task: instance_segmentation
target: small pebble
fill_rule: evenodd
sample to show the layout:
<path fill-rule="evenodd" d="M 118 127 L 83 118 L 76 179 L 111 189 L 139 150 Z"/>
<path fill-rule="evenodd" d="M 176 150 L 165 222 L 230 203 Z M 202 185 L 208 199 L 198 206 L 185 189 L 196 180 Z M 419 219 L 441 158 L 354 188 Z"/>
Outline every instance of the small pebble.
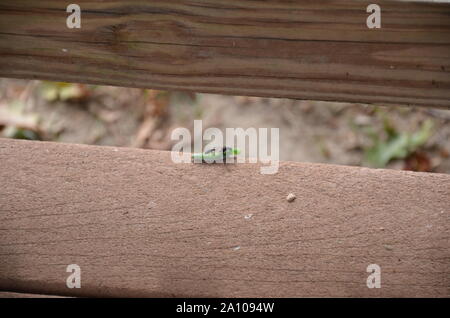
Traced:
<path fill-rule="evenodd" d="M 296 196 L 292 193 L 291 193 L 287 196 L 286 200 L 289 202 L 293 202 L 296 198 Z"/>

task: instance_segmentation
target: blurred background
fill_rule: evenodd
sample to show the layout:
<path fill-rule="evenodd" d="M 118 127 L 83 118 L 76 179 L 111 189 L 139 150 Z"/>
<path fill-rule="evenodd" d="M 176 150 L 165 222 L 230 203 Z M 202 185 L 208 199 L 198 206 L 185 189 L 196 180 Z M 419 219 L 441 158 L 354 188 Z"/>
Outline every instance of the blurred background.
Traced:
<path fill-rule="evenodd" d="M 203 119 L 203 129 L 210 127 L 224 128 L 275 127 L 280 129 L 280 160 L 339 164 L 429 172 L 450 173 L 450 110 L 413 107 L 381 107 L 358 104 L 339 103 L 188 93 L 40 81 L 0 79 L 0 137 L 61 142 L 170 150 L 175 142 L 170 140 L 171 131 L 179 126 L 193 130 L 193 119 Z"/>

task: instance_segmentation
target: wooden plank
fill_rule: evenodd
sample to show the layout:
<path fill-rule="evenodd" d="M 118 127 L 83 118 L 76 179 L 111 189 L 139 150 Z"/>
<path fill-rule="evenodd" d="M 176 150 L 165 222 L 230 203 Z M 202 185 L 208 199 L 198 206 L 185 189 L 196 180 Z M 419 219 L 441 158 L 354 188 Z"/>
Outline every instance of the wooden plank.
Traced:
<path fill-rule="evenodd" d="M 173 164 L 168 152 L 106 147 L 9 140 L 1 139 L 0 144 L 0 212 L 0 290 L 78 296 L 130 296 L 293 297 L 309 296 L 404 297 L 409 296 L 450 297 L 449 250 L 450 175 L 431 174 L 316 164 L 284 162 L 276 175 L 260 175 L 258 164 L 214 165 Z M 378 264 L 381 268 L 381 289 L 369 289 L 366 285 L 368 264 Z M 71 263 L 81 267 L 81 289 L 68 289 L 66 268 Z M 285 200 L 288 193 L 294 193 L 298 199 L 290 203 Z"/>
<path fill-rule="evenodd" d="M 11 292 L 4 292 L 0 291 L 0 298 L 61 298 L 61 296 L 48 295 L 36 294 L 21 293 Z"/>
<path fill-rule="evenodd" d="M 241 0 L 160 0 L 106 1 L 78 0 L 82 13 L 81 29 L 67 29 L 66 24 L 66 3 L 58 0 L 1 0 L 0 5 L 0 76 L 7 77 L 46 79 L 62 81 L 188 91 L 364 103 L 450 107 L 450 3 L 423 3 L 399 1 L 377 1 L 382 11 L 382 29 L 367 29 L 367 6 L 374 1 L 344 0 L 326 0 L 302 1 L 280 0 L 257 1 Z"/>

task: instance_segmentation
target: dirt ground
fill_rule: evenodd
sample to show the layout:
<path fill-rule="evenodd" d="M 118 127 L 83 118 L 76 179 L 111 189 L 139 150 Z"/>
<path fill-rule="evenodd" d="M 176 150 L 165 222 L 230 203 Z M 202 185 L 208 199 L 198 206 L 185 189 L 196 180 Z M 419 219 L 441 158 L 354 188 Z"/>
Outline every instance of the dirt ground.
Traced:
<path fill-rule="evenodd" d="M 175 142 L 170 139 L 172 129 L 179 127 L 193 128 L 193 119 L 203 119 L 203 129 L 210 127 L 224 128 L 275 127 L 280 129 L 280 160 L 314 162 L 446 173 L 450 173 L 450 110 L 420 108 L 416 107 L 378 107 L 366 105 L 264 98 L 171 92 L 126 88 L 4 79 L 0 79 L 0 137 L 49 140 L 63 142 L 170 150 Z"/>

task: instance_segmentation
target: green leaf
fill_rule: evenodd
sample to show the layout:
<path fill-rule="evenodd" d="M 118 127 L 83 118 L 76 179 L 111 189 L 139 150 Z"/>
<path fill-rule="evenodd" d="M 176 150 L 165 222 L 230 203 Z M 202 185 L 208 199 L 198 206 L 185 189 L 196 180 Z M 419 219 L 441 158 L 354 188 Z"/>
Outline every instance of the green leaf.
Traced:
<path fill-rule="evenodd" d="M 394 127 L 386 120 L 384 122 L 384 128 L 387 135 L 387 140 L 382 140 L 379 135 L 371 135 L 373 141 L 373 145 L 365 150 L 365 160 L 372 166 L 379 168 L 385 167 L 392 159 L 404 159 L 426 143 L 432 133 L 433 122 L 430 120 L 425 121 L 417 132 L 411 134 L 407 133 L 398 133 Z"/>

